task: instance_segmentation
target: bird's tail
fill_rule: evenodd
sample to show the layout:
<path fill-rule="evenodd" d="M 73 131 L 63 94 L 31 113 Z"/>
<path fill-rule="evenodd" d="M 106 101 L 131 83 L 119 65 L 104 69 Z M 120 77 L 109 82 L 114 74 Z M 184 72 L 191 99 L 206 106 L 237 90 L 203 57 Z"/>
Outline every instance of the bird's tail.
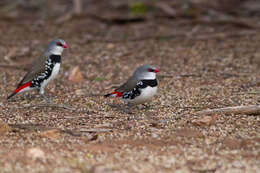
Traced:
<path fill-rule="evenodd" d="M 13 92 L 13 93 L 8 96 L 7 99 L 8 100 L 15 95 L 17 94 Z"/>
<path fill-rule="evenodd" d="M 114 92 L 104 95 L 105 99 L 107 97 L 111 97 L 109 96 L 114 97 L 121 97 L 122 96 L 122 92 L 114 91 L 116 92 Z"/>
<path fill-rule="evenodd" d="M 23 90 L 29 87 L 30 87 L 31 83 L 31 82 L 32 81 L 28 82 L 22 85 L 18 86 L 16 90 L 11 94 L 7 97 L 7 101 L 9 99 L 18 93 L 23 92 L 21 91 L 25 91 Z"/>
<path fill-rule="evenodd" d="M 111 93 L 104 95 L 105 99 L 106 98 L 112 95 Z"/>

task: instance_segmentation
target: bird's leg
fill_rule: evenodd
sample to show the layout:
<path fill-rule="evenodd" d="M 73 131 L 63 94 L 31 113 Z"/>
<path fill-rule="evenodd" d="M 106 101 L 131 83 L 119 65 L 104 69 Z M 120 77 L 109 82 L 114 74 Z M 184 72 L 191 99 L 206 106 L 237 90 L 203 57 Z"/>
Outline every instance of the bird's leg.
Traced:
<path fill-rule="evenodd" d="M 123 112 L 124 113 L 130 114 L 129 113 L 129 109 L 125 108 L 125 106 L 121 106 L 116 104 L 109 104 L 110 107 L 115 108 Z"/>
<path fill-rule="evenodd" d="M 128 114 L 132 114 L 131 109 L 131 108 L 133 105 L 132 104 L 128 102 L 127 104 L 127 108 L 123 107 L 122 108 L 123 112 Z"/>
<path fill-rule="evenodd" d="M 147 110 L 151 108 L 151 105 L 149 104 L 143 104 L 145 110 Z"/>
<path fill-rule="evenodd" d="M 40 95 L 43 97 L 46 102 L 51 103 L 52 103 L 52 100 L 44 94 L 44 90 L 42 87 L 39 91 Z"/>
<path fill-rule="evenodd" d="M 31 100 L 35 97 L 33 95 L 26 93 L 25 94 L 22 98 L 27 100 Z"/>
<path fill-rule="evenodd" d="M 128 102 L 126 106 L 125 105 L 121 106 L 121 105 L 110 104 L 109 106 L 116 108 L 119 110 L 120 110 L 124 113 L 128 114 L 132 114 L 132 111 L 131 113 L 130 108 L 131 106 Z"/>

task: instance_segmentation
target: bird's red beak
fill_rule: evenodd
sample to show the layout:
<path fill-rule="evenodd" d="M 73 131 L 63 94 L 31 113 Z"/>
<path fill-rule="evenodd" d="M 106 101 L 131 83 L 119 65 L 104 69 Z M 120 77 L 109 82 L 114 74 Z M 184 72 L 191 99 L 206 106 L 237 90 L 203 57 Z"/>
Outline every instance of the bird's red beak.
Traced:
<path fill-rule="evenodd" d="M 67 48 L 67 44 L 65 42 L 62 46 L 63 48 Z"/>
<path fill-rule="evenodd" d="M 156 68 L 155 70 L 154 68 L 154 73 L 158 73 L 159 71 L 160 70 Z"/>

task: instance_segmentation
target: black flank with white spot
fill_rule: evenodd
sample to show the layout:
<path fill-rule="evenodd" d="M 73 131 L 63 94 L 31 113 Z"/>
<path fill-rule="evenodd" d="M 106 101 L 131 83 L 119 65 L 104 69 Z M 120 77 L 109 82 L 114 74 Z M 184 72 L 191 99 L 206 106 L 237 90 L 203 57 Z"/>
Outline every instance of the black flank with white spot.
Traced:
<path fill-rule="evenodd" d="M 40 88 L 43 81 L 48 79 L 49 78 L 56 63 L 61 63 L 61 56 L 59 55 L 51 55 L 47 60 L 45 63 L 45 72 L 44 72 L 40 74 L 34 79 L 33 79 L 31 84 L 30 87 L 35 88 Z"/>
<path fill-rule="evenodd" d="M 152 87 L 156 87 L 158 84 L 156 79 L 152 80 L 143 80 L 139 81 L 134 89 L 130 91 L 126 92 L 123 93 L 122 98 L 125 99 L 133 99 L 141 94 L 141 89 L 143 89 L 149 86 Z"/>

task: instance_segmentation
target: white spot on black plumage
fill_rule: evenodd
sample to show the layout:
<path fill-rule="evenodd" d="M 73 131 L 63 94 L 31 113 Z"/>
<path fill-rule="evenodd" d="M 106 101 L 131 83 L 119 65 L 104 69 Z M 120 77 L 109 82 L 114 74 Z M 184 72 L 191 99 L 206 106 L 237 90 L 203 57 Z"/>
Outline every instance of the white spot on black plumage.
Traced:
<path fill-rule="evenodd" d="M 123 93 L 122 98 L 124 99 L 128 99 L 132 100 L 136 98 L 136 97 L 141 95 L 142 89 L 149 87 L 157 87 L 158 84 L 156 79 L 152 80 L 142 80 L 137 83 L 135 89 L 134 87 L 131 91 L 125 92 Z"/>
<path fill-rule="evenodd" d="M 32 80 L 31 88 L 32 87 L 41 88 L 43 84 L 44 85 L 46 85 L 47 84 L 49 80 L 47 79 L 52 78 L 56 76 L 59 70 L 59 65 L 58 65 L 54 75 L 53 77 L 52 76 L 53 69 L 54 69 L 56 64 L 60 64 L 60 62 L 61 56 L 59 55 L 52 55 L 46 60 L 45 65 L 45 71 L 37 76 L 36 78 Z"/>

